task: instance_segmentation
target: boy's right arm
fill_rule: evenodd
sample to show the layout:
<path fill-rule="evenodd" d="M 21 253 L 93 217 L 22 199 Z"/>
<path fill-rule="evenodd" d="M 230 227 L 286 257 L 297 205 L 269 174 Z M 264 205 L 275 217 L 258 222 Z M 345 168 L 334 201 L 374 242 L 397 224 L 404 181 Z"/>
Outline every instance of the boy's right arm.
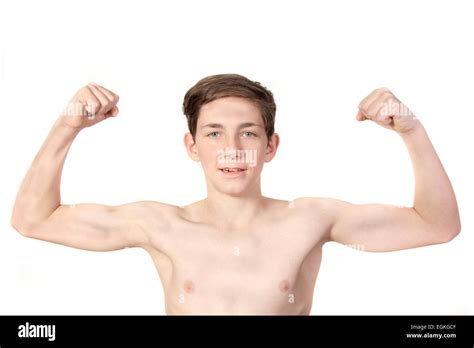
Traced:
<path fill-rule="evenodd" d="M 104 251 L 136 246 L 146 246 L 148 241 L 144 224 L 147 219 L 143 219 L 150 207 L 149 202 L 138 202 L 114 207 L 94 204 L 61 205 L 60 188 L 61 172 L 71 144 L 80 131 L 109 117 L 115 117 L 118 113 L 118 96 L 97 84 L 89 84 L 78 91 L 62 114 L 55 123 L 48 136 L 35 158 L 20 187 L 13 211 L 11 223 L 14 228 L 22 234 L 29 237 L 48 241 L 82 249 Z"/>

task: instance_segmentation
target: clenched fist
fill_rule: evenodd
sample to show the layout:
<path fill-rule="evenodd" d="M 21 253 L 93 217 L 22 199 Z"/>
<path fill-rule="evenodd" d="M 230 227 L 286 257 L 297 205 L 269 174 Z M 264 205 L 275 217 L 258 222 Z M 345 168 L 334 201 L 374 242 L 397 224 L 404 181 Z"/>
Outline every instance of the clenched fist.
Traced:
<path fill-rule="evenodd" d="M 357 121 L 371 120 L 384 127 L 395 131 L 401 134 L 405 134 L 411 132 L 417 124 L 418 120 L 408 108 L 396 98 L 392 92 L 386 88 L 380 88 L 375 90 L 366 97 L 362 101 L 359 105 L 359 110 L 356 117 Z"/>
<path fill-rule="evenodd" d="M 73 128 L 80 129 L 91 126 L 109 117 L 113 117 L 117 116 L 118 112 L 117 104 L 119 100 L 118 95 L 95 83 L 90 83 L 83 87 L 75 94 L 61 114 L 61 118 L 63 123 Z"/>

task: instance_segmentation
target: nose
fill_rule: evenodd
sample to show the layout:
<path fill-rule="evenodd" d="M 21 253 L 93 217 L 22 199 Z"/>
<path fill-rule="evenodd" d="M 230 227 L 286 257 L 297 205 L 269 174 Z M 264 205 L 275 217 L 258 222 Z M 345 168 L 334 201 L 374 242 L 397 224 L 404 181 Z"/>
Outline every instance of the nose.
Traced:
<path fill-rule="evenodd" d="M 226 161 L 228 161 L 232 162 L 240 160 L 241 152 L 240 150 L 241 144 L 239 137 L 230 135 L 231 136 L 226 137 L 224 153 L 226 154 Z"/>
<path fill-rule="evenodd" d="M 226 137 L 225 145 L 227 149 L 228 148 L 233 150 L 237 150 L 240 149 L 240 140 L 238 136 L 229 135 L 231 136 Z"/>

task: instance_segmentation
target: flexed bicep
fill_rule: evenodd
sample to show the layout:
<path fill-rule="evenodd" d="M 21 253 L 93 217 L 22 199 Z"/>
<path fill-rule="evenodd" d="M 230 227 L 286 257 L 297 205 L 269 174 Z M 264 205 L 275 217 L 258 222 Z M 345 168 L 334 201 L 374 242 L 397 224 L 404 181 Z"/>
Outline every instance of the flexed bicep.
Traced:
<path fill-rule="evenodd" d="M 393 251 L 443 243 L 448 241 L 445 233 L 435 225 L 430 224 L 423 219 L 413 207 L 401 207 L 384 204 L 353 204 L 339 200 L 332 199 L 328 201 L 334 222 L 329 233 L 329 240 L 352 246 L 357 246 L 357 249 L 368 251 Z"/>
<path fill-rule="evenodd" d="M 60 205 L 48 218 L 34 224 L 24 227 L 19 231 L 25 236 L 81 249 L 97 251 L 109 251 L 122 249 L 126 247 L 145 247 L 147 243 L 146 219 L 142 218 L 146 215 L 146 203 L 138 202 L 117 206 L 109 206 L 94 204 Z"/>

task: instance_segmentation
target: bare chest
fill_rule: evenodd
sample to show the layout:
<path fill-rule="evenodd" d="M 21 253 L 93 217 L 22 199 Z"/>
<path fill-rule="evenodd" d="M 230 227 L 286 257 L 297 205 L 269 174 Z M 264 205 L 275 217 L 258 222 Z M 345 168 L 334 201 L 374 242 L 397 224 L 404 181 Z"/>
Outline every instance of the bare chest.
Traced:
<path fill-rule="evenodd" d="M 165 291 L 167 312 L 179 314 L 184 313 L 207 314 L 273 314 L 277 313 L 286 314 L 298 313 L 309 311 L 316 275 L 319 268 L 321 250 L 318 246 L 318 237 L 316 231 L 309 231 L 307 226 L 296 226 L 284 223 L 280 224 L 267 223 L 263 225 L 250 227 L 245 231 L 217 231 L 201 226 L 185 225 L 169 233 L 170 240 L 162 241 L 167 256 L 154 258 L 155 264 L 163 282 Z"/>

